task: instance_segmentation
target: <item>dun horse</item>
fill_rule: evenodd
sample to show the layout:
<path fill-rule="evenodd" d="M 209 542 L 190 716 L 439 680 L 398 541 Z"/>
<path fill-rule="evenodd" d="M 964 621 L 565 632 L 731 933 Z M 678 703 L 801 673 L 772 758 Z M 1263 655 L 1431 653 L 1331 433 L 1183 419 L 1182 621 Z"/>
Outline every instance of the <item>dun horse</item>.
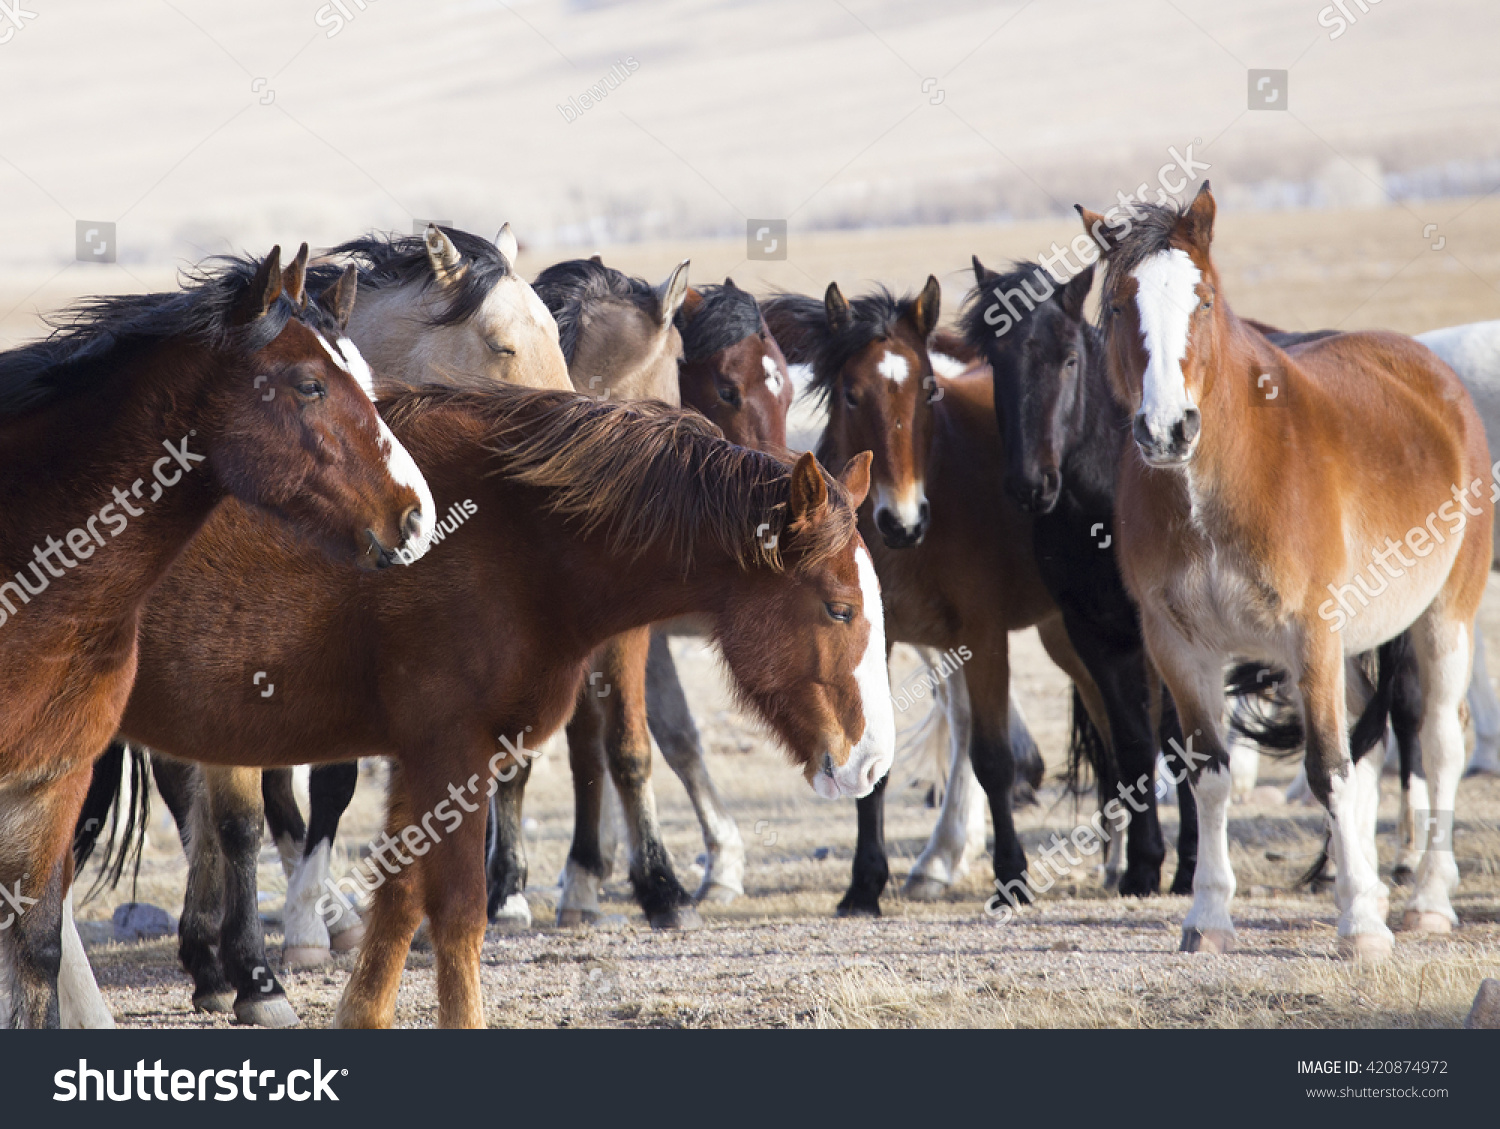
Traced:
<path fill-rule="evenodd" d="M 83 304 L 47 339 L 0 356 L 0 486 L 7 500 L 0 559 L 7 580 L 0 587 L 0 678 L 7 700 L 0 726 L 0 825 L 17 830 L 0 845 L 0 883 L 35 903 L 0 938 L 0 958 L 6 971 L 0 1019 L 13 1026 L 56 1026 L 60 1020 L 57 980 L 64 942 L 78 963 L 71 995 L 98 1004 L 68 909 L 72 869 L 68 846 L 94 763 L 118 724 L 135 673 L 138 623 L 147 597 L 219 504 L 230 497 L 282 520 L 315 545 L 334 585 L 354 579 L 326 560 L 373 570 L 425 552 L 435 512 L 425 479 L 374 411 L 367 367 L 342 332 L 356 293 L 353 275 L 343 275 L 321 305 L 304 306 L 306 246 L 285 272 L 276 251 L 259 264 L 235 259 L 200 275 L 179 293 L 99 298 Z M 106 1022 L 96 1006 L 69 1021 Z"/>
<path fill-rule="evenodd" d="M 1221 728 L 1224 660 L 1237 654 L 1284 669 L 1296 684 L 1308 735 L 1305 762 L 1311 789 L 1329 813 L 1341 954 L 1377 960 L 1392 952 L 1385 889 L 1359 841 L 1374 815 L 1374 779 L 1351 763 L 1346 725 L 1345 656 L 1368 651 L 1409 629 L 1423 688 L 1421 739 L 1434 810 L 1451 813 L 1464 757 L 1459 709 L 1470 675 L 1474 623 L 1491 560 L 1491 470 L 1483 428 L 1470 398 L 1450 369 L 1410 339 L 1387 333 L 1346 333 L 1282 350 L 1234 316 L 1210 256 L 1216 205 L 1206 182 L 1188 208 L 1149 207 L 1130 217 L 1079 210 L 1107 263 L 1103 294 L 1105 344 L 1116 393 L 1133 410 L 1133 446 L 1121 458 L 1116 529 L 1122 575 L 1140 607 L 1145 644 L 1179 708 L 1200 816 L 1200 843 L 1193 904 L 1184 923 L 1183 949 L 1222 952 L 1232 945 L 1234 880 L 1228 852 L 1229 761 Z M 1409 929 L 1446 932 L 1457 922 L 1449 897 L 1459 878 L 1452 852 L 1427 851 L 1402 923 Z"/>

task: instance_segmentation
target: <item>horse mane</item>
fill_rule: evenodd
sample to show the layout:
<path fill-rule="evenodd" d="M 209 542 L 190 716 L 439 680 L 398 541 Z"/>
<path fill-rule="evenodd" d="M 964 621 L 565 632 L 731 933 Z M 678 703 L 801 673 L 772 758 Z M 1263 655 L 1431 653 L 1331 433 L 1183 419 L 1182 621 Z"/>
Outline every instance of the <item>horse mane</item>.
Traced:
<path fill-rule="evenodd" d="M 553 264 L 539 274 L 532 287 L 558 323 L 560 345 L 567 364 L 572 364 L 582 328 L 584 310 L 590 303 L 610 300 L 628 303 L 653 319 L 660 321 L 661 307 L 655 289 L 643 279 L 627 275 L 594 259 L 574 259 Z"/>
<path fill-rule="evenodd" d="M 339 334 L 332 318 L 314 302 L 300 308 L 283 294 L 263 316 L 247 324 L 236 323 L 236 308 L 260 267 L 260 260 L 221 255 L 182 272 L 179 291 L 87 297 L 47 319 L 51 332 L 43 339 L 0 354 L 0 418 L 28 412 L 67 397 L 92 391 L 118 368 L 128 354 L 179 336 L 213 349 L 232 348 L 253 352 L 272 342 L 294 317 L 332 338 Z"/>
<path fill-rule="evenodd" d="M 1169 202 L 1164 204 L 1140 204 L 1136 213 L 1124 221 L 1125 231 L 1118 235 L 1112 229 L 1107 236 L 1114 246 L 1105 260 L 1105 275 L 1101 292 L 1103 296 L 1101 310 L 1107 316 L 1112 296 L 1125 278 L 1129 278 L 1146 258 L 1171 248 L 1171 237 L 1178 223 L 1190 205 Z"/>
<path fill-rule="evenodd" d="M 743 568 L 787 569 L 780 546 L 795 543 L 797 569 L 813 568 L 840 552 L 856 533 L 856 514 L 842 485 L 822 469 L 829 496 L 830 518 L 811 528 L 788 528 L 787 509 L 791 468 L 790 460 L 730 444 L 715 425 L 697 413 L 649 401 L 613 405 L 569 392 L 539 391 L 509 386 L 477 391 L 430 387 L 398 393 L 379 405 L 389 425 L 398 430 L 437 410 L 453 409 L 484 421 L 495 473 L 548 493 L 550 511 L 575 521 L 584 536 L 603 529 L 612 550 L 637 557 L 661 542 L 690 566 L 693 547 L 704 536 Z"/>
<path fill-rule="evenodd" d="M 850 301 L 852 317 L 847 325 L 836 331 L 829 328 L 825 305 L 822 300 L 789 293 L 778 294 L 765 302 L 764 309 L 780 344 L 781 334 L 775 322 L 787 322 L 794 333 L 814 343 L 811 358 L 814 373 L 809 387 L 820 403 L 826 402 L 836 389 L 845 363 L 873 341 L 893 335 L 898 322 L 910 312 L 918 299 L 911 294 L 898 297 L 884 286 Z"/>
<path fill-rule="evenodd" d="M 358 271 L 358 286 L 376 291 L 412 286 L 427 290 L 438 284 L 423 237 L 371 232 L 368 236 L 341 244 L 328 252 L 329 259 L 340 255 L 353 261 Z M 441 229 L 461 254 L 464 269 L 446 304 L 427 319 L 435 326 L 462 324 L 478 312 L 497 284 L 512 272 L 512 266 L 492 241 L 471 233 L 447 227 Z M 319 289 L 336 283 L 344 264 L 324 261 L 309 268 L 310 288 Z"/>
<path fill-rule="evenodd" d="M 995 335 L 992 325 L 984 320 L 984 313 L 991 306 L 983 300 L 997 289 L 1006 292 L 1034 281 L 1034 288 L 1022 292 L 1027 294 L 1051 292 L 1046 300 L 1050 301 L 1061 292 L 1063 284 L 1059 283 L 1038 263 L 1024 260 L 1013 260 L 1004 272 L 990 271 L 983 284 L 978 284 L 966 295 L 958 316 L 960 330 L 966 342 L 984 355 L 986 346 L 994 341 Z"/>
<path fill-rule="evenodd" d="M 704 360 L 760 332 L 763 324 L 758 303 L 752 295 L 728 281 L 725 285 L 707 285 L 699 288 L 701 300 L 690 319 L 681 308 L 674 317 L 682 338 L 685 362 L 691 363 Z"/>

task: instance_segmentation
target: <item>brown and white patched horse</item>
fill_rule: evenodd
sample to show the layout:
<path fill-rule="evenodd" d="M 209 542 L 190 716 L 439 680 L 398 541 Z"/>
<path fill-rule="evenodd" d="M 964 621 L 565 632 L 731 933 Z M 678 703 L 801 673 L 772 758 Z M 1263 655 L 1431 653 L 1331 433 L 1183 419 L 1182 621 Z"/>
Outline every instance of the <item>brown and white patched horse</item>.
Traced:
<path fill-rule="evenodd" d="M 1410 629 L 1423 688 L 1421 739 L 1436 818 L 1448 829 L 1465 752 L 1459 710 L 1469 678 L 1475 620 L 1491 560 L 1491 467 L 1482 424 L 1462 383 L 1435 356 L 1403 335 L 1351 332 L 1281 350 L 1236 317 L 1226 301 L 1210 253 L 1216 204 L 1206 182 L 1190 205 L 1101 215 L 1080 208 L 1084 224 L 1105 253 L 1104 330 L 1116 393 L 1134 410 L 1133 440 L 1121 459 L 1116 532 L 1122 574 L 1141 608 L 1144 640 L 1178 707 L 1194 763 L 1193 786 L 1200 808 L 1200 844 L 1193 903 L 1184 924 L 1183 949 L 1222 952 L 1234 941 L 1230 904 L 1235 887 L 1228 851 L 1229 762 L 1221 728 L 1224 660 L 1241 655 L 1285 669 L 1297 687 L 1307 732 L 1306 768 L 1311 788 L 1327 809 L 1337 878 L 1339 952 L 1377 960 L 1392 952 L 1386 890 L 1360 840 L 1372 836 L 1378 765 L 1351 763 L 1345 714 L 1345 655 L 1368 651 Z M 1449 900 L 1459 878 L 1451 847 L 1426 852 L 1403 921 L 1405 929 L 1445 932 L 1458 922 Z"/>
<path fill-rule="evenodd" d="M 176 293 L 98 298 L 79 306 L 49 338 L 0 356 L 0 484 L 6 514 L 0 536 L 0 882 L 27 909 L 0 933 L 0 1025 L 34 1027 L 59 1025 L 58 977 L 64 940 L 87 971 L 67 910 L 72 871 L 69 844 L 95 759 L 115 732 L 136 672 L 138 626 L 147 597 L 222 500 L 230 495 L 281 520 L 311 542 L 336 579 L 422 555 L 436 514 L 425 479 L 374 411 L 368 368 L 342 334 L 357 288 L 353 273 L 342 276 L 321 305 L 305 303 L 306 246 L 285 272 L 277 250 L 260 263 L 232 259 Z"/>

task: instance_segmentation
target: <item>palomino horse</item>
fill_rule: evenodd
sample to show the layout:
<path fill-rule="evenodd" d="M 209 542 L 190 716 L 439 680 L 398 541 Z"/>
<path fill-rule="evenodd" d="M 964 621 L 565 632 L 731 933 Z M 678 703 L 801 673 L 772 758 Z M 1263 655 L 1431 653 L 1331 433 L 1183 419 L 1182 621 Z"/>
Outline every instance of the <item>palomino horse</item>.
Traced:
<path fill-rule="evenodd" d="M 357 287 L 352 274 L 342 276 L 323 304 L 304 309 L 306 246 L 285 272 L 276 249 L 262 263 L 234 260 L 199 274 L 183 292 L 98 298 L 82 304 L 46 340 L 0 355 L 0 419 L 5 453 L 0 472 L 8 516 L 0 536 L 0 560 L 11 579 L 0 585 L 0 683 L 8 693 L 0 733 L 0 825 L 11 830 L 0 847 L 0 883 L 29 906 L 0 937 L 0 1022 L 37 1028 L 59 1024 L 58 976 L 64 939 L 80 962 L 78 994 L 97 997 L 72 925 L 70 840 L 95 760 L 118 723 L 136 669 L 138 624 L 147 595 L 227 496 L 275 515 L 313 543 L 336 584 L 350 578 L 326 560 L 373 570 L 426 551 L 434 509 L 425 480 L 373 409 L 367 367 L 342 332 Z M 86 1022 L 106 1022 L 94 1006 Z"/>
<path fill-rule="evenodd" d="M 241 507 L 226 506 L 209 521 L 155 594 L 142 621 L 140 670 L 120 728 L 127 737 L 175 755 L 221 763 L 288 764 L 375 754 L 394 758 L 387 824 L 366 889 L 374 899 L 356 969 L 338 1009 L 340 1026 L 389 1026 L 410 938 L 426 913 L 436 954 L 440 1025 L 482 1026 L 478 960 L 485 930 L 484 811 L 496 777 L 524 774 L 536 743 L 568 720 L 594 651 L 620 633 L 688 613 L 707 616 L 743 700 L 768 723 L 819 792 L 857 795 L 868 791 L 890 766 L 893 737 L 878 580 L 855 526 L 855 508 L 868 486 L 868 461 L 857 461 L 835 482 L 807 455 L 794 466 L 726 443 L 696 415 L 658 406 L 636 410 L 574 395 L 504 388 L 483 393 L 433 390 L 400 394 L 381 406 L 391 426 L 424 465 L 440 507 L 461 506 L 470 516 L 418 566 L 348 586 L 328 565 Z M 255 989 L 258 973 L 233 952 L 224 959 L 236 987 Z M 270 670 L 279 692 L 269 699 L 250 692 L 252 669 Z M 772 549 L 755 532 L 765 523 L 776 534 Z M 337 909 L 331 891 L 318 908 Z"/>
<path fill-rule="evenodd" d="M 1459 380 L 1427 350 L 1396 334 L 1346 333 L 1282 350 L 1234 316 L 1223 296 L 1210 254 L 1215 204 L 1206 182 L 1188 208 L 1148 207 L 1128 216 L 1079 211 L 1105 256 L 1104 331 L 1116 394 L 1132 407 L 1134 447 L 1121 458 L 1116 530 L 1122 575 L 1139 604 L 1147 650 L 1174 697 L 1186 734 L 1201 822 L 1193 905 L 1184 923 L 1183 949 L 1222 952 L 1232 944 L 1234 879 L 1228 853 L 1229 760 L 1221 730 L 1224 661 L 1237 654 L 1284 669 L 1297 685 L 1308 736 L 1305 760 L 1311 789 L 1329 813 L 1342 954 L 1379 960 L 1392 951 L 1385 888 L 1359 842 L 1374 817 L 1375 779 L 1351 763 L 1345 719 L 1345 655 L 1368 651 L 1410 628 L 1423 690 L 1421 737 L 1434 810 L 1450 818 L 1464 755 L 1459 706 L 1470 676 L 1473 626 L 1491 560 L 1490 464 L 1482 424 Z M 1409 929 L 1447 931 L 1456 921 L 1449 899 L 1458 871 L 1451 851 L 1427 851 L 1403 923 Z"/>
<path fill-rule="evenodd" d="M 273 973 L 260 980 L 255 991 L 236 996 L 220 968 L 220 953 L 262 953 L 255 873 L 264 817 L 288 874 L 283 966 L 298 967 L 327 963 L 331 948 L 342 952 L 356 947 L 364 932 L 357 912 L 347 902 L 327 921 L 314 908 L 326 890 L 333 839 L 358 780 L 357 762 L 313 766 L 309 784 L 311 814 L 305 826 L 292 795 L 290 769 L 268 768 L 259 782 L 253 772 L 180 762 L 159 755 L 150 761 L 159 789 L 187 842 L 191 819 L 200 818 L 208 833 L 192 837 L 192 851 L 208 853 L 197 870 L 206 880 L 187 900 L 179 929 L 182 962 L 199 986 L 194 1003 L 207 1010 L 234 1007 L 237 1021 L 277 1026 L 296 1020 Z M 570 388 L 552 317 L 510 265 L 516 244 L 507 224 L 493 243 L 467 232 L 430 226 L 424 237 L 372 237 L 344 244 L 330 254 L 349 259 L 358 273 L 358 294 L 348 331 L 358 348 L 369 347 L 405 379 L 477 389 L 510 383 L 542 388 Z M 79 821 L 78 850 L 90 851 L 119 785 L 120 750 L 96 768 L 96 775 L 114 773 L 113 781 L 97 781 Z M 225 867 L 237 876 L 229 888 L 245 903 L 226 917 L 223 896 Z M 442 514 L 432 532 L 435 540 L 457 530 L 459 518 Z M 341 268 L 330 265 L 312 268 L 315 277 L 336 277 Z M 387 393 L 399 385 L 382 372 L 376 381 Z M 194 817 L 190 809 L 200 794 L 206 810 Z M 244 936 L 226 937 L 225 928 L 247 930 Z M 262 956 L 247 967 L 271 967 Z"/>
<path fill-rule="evenodd" d="M 773 453 L 785 448 L 785 422 L 793 391 L 784 358 L 765 325 L 755 298 L 728 279 L 724 285 L 689 290 L 675 320 L 682 342 L 683 358 L 677 375 L 682 402 L 708 417 L 735 444 Z M 727 901 L 743 892 L 744 849 L 739 830 L 704 769 L 700 742 L 668 645 L 667 636 L 686 627 L 653 629 L 645 678 L 648 726 L 669 765 L 684 783 L 699 815 L 707 860 L 703 881 L 693 900 Z M 501 918 L 507 906 L 522 905 L 527 870 L 521 826 L 521 786 L 504 785 L 495 796 L 495 839 L 489 854 L 490 908 L 492 919 Z M 607 773 L 574 775 L 579 810 L 601 810 L 597 849 L 601 879 L 608 876 L 616 852 L 608 817 L 619 803 Z M 633 809 L 624 813 L 627 826 L 636 828 L 641 843 L 635 854 L 669 868 L 669 856 L 657 837 L 655 820 Z M 631 803 L 651 794 L 648 784 L 623 798 Z M 662 889 L 665 880 L 658 875 L 644 883 L 647 890 Z M 604 789 L 601 798 L 590 794 L 595 787 Z M 594 909 L 590 906 L 580 912 L 586 918 Z"/>
<path fill-rule="evenodd" d="M 1108 535 L 1114 526 L 1117 468 L 1129 434 L 1129 418 L 1109 390 L 1102 335 L 1084 319 L 1083 308 L 1095 274 L 1092 265 L 1059 287 L 1037 264 L 1020 263 L 1004 274 L 986 270 L 976 256 L 973 263 L 977 287 L 964 311 L 963 324 L 968 343 L 987 361 L 993 374 L 998 422 L 1005 440 L 1005 491 L 1032 516 L 1034 545 L 1042 578 L 1061 611 L 1068 636 L 1099 690 L 1107 714 L 1109 747 L 1104 749 L 1075 698 L 1075 757 L 1091 752 L 1102 804 L 1113 800 L 1127 831 L 1125 869 L 1117 881 L 1120 894 L 1142 896 L 1158 893 L 1165 850 L 1156 810 L 1155 769 L 1160 741 L 1151 717 L 1149 679 L 1136 607 L 1124 587 Z M 1173 893 L 1191 892 L 1197 836 L 1191 793 L 1181 766 L 1176 767 L 1182 820 Z M 1172 711 L 1166 711 L 1165 744 L 1181 740 Z"/>
<path fill-rule="evenodd" d="M 1048 621 L 1044 639 L 1051 653 L 1075 680 L 1089 677 L 1069 651 L 1055 607 L 1039 574 L 1031 543 L 1031 522 L 1001 490 L 1004 467 L 990 380 L 985 372 L 950 380 L 933 375 L 926 341 L 938 321 L 940 290 L 932 277 L 919 295 L 898 300 L 883 290 L 848 303 L 835 283 L 821 301 L 787 294 L 765 303 L 767 322 L 794 362 L 812 361 L 814 388 L 827 402 L 830 416 L 817 453 L 832 466 L 865 450 L 873 451 L 871 505 L 862 518 L 886 598 L 889 639 L 959 654 L 971 709 L 967 750 L 990 804 L 996 834 L 995 879 L 1027 898 L 1026 859 L 1012 820 L 1012 788 L 1016 773 L 1010 741 L 1008 632 Z M 859 836 L 850 888 L 838 906 L 840 914 L 876 914 L 889 871 L 883 837 L 884 782 L 859 803 Z"/>

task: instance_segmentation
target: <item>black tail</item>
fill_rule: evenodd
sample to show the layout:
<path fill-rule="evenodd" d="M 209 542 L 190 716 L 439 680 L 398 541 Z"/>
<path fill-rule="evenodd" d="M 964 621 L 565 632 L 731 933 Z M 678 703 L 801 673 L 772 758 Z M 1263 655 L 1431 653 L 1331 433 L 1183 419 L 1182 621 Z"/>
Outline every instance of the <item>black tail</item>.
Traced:
<path fill-rule="evenodd" d="M 1105 794 L 1106 782 L 1117 774 L 1109 744 L 1095 725 L 1085 706 L 1080 693 L 1075 684 L 1072 689 L 1071 730 L 1065 781 L 1066 789 L 1075 796 L 1081 796 L 1087 791 L 1089 774 L 1093 776 L 1102 805 L 1107 799 Z"/>
<path fill-rule="evenodd" d="M 105 888 L 114 888 L 122 880 L 125 869 L 133 862 L 133 883 L 138 877 L 150 812 L 149 756 L 143 748 L 128 748 L 131 800 L 127 810 L 122 811 L 122 786 L 127 748 L 123 743 L 113 741 L 95 764 L 93 776 L 76 828 L 73 849 L 76 875 L 93 854 L 102 834 L 106 847 L 96 880 L 85 896 L 86 901 Z"/>
<path fill-rule="evenodd" d="M 1413 661 L 1408 633 L 1402 633 L 1378 647 L 1376 658 L 1377 675 L 1374 693 L 1352 728 L 1350 738 L 1351 759 L 1356 763 L 1383 740 L 1390 721 L 1398 687 L 1408 677 Z M 1294 884 L 1294 888 L 1304 887 L 1324 877 L 1329 858 L 1330 842 L 1326 831 L 1323 845 L 1312 865 Z"/>
<path fill-rule="evenodd" d="M 1306 738 L 1300 715 L 1280 689 L 1288 677 L 1285 672 L 1256 663 L 1247 662 L 1235 665 L 1226 676 L 1226 694 L 1236 699 L 1229 721 L 1229 731 L 1255 743 L 1270 755 L 1287 755 L 1301 751 Z"/>

